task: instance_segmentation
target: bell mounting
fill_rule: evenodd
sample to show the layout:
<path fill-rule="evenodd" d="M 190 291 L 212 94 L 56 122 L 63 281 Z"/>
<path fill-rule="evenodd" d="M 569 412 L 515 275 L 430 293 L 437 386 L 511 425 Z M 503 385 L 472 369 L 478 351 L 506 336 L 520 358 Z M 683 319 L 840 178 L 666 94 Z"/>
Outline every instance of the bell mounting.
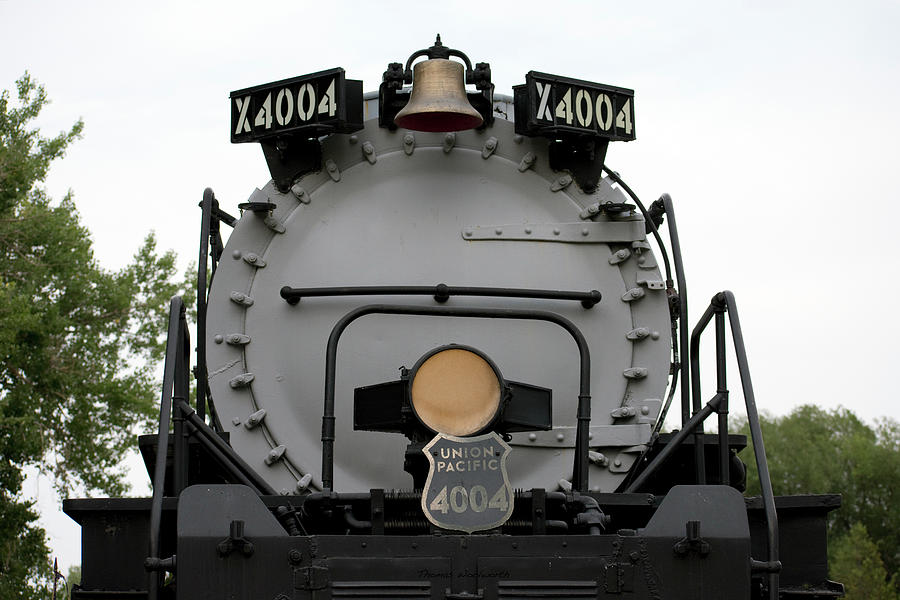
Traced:
<path fill-rule="evenodd" d="M 438 34 L 434 46 L 411 53 L 405 64 L 390 63 L 383 76 L 383 81 L 379 89 L 379 125 L 394 131 L 398 126 L 421 131 L 456 131 L 487 126 L 493 123 L 492 108 L 494 86 L 491 82 L 490 63 L 476 63 L 474 68 L 466 53 L 444 46 Z M 461 59 L 466 66 L 463 74 L 461 64 L 450 60 L 450 56 Z M 479 92 L 465 92 L 465 84 L 474 85 Z M 414 71 L 412 62 L 423 55 L 429 59 L 415 65 Z M 411 94 L 403 91 L 404 84 L 413 84 Z"/>

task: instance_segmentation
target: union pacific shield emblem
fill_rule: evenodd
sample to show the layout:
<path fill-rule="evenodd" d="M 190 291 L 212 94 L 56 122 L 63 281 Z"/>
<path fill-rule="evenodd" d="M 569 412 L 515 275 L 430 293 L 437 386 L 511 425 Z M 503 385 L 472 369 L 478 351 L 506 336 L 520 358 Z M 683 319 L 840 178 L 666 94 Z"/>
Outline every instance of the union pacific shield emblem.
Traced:
<path fill-rule="evenodd" d="M 506 459 L 511 449 L 498 434 L 492 432 L 485 435 L 463 438 L 440 433 L 422 449 L 430 463 L 429 473 L 422 496 L 422 509 L 428 520 L 438 527 L 470 533 L 474 531 L 496 528 L 508 520 L 513 510 L 513 495 L 506 468 Z"/>

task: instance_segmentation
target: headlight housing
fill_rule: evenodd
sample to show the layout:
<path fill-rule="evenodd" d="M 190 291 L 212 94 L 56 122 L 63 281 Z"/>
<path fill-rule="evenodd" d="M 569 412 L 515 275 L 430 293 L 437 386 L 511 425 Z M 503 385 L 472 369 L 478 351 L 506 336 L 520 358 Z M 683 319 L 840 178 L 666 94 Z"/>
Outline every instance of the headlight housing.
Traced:
<path fill-rule="evenodd" d="M 496 420 L 502 406 L 504 383 L 498 369 L 487 356 L 475 349 L 467 346 L 452 345 L 437 348 L 426 354 L 419 360 L 410 373 L 409 400 L 415 414 L 424 425 L 433 431 L 462 437 L 482 433 Z"/>

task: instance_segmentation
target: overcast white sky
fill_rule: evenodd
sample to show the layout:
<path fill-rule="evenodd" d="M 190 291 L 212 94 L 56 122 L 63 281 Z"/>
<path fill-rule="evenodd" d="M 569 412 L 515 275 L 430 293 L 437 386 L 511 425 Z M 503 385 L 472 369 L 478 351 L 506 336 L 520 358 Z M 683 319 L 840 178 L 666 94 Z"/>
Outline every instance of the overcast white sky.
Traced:
<path fill-rule="evenodd" d="M 465 51 L 473 61 L 490 62 L 498 93 L 508 93 L 532 69 L 635 89 L 637 142 L 611 144 L 607 159 L 647 204 L 666 191 L 675 199 L 694 319 L 717 290 L 733 289 L 739 303 L 758 402 L 762 409 L 781 415 L 800 403 L 847 407 L 870 422 L 880 416 L 900 417 L 894 369 L 900 361 L 896 216 L 900 127 L 900 3 L 893 1 L 852 2 L 546 2 L 165 2 L 36 1 L 0 0 L 0 89 L 10 89 L 26 69 L 44 84 L 52 101 L 39 123 L 47 135 L 85 119 L 85 135 L 51 171 L 46 188 L 58 199 L 71 187 L 84 222 L 93 234 L 97 259 L 111 270 L 125 265 L 150 229 L 186 263 L 196 257 L 202 190 L 209 185 L 230 213 L 269 177 L 258 146 L 229 144 L 229 91 L 340 65 L 372 91 L 389 61 L 404 61 L 413 50 L 429 46 L 439 31 L 446 45 Z M 60 514 L 48 485 L 30 482 L 28 492 L 38 494 L 52 544 L 64 567 L 79 562 L 78 529 Z"/>

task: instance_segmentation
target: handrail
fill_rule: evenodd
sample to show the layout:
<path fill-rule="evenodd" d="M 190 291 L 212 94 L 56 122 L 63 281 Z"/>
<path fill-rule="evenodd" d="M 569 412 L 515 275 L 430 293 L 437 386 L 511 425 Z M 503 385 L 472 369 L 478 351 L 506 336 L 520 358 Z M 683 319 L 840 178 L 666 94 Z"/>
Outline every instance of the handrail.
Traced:
<path fill-rule="evenodd" d="M 189 404 L 190 342 L 183 300 L 177 295 L 170 300 L 169 321 L 166 346 L 166 355 L 160 404 L 160 413 L 156 453 L 152 482 L 153 491 L 151 503 L 149 534 L 149 552 L 144 564 L 148 572 L 148 600 L 158 600 L 162 573 L 171 568 L 171 559 L 159 559 L 162 505 L 165 488 L 165 477 L 169 438 L 169 421 L 173 422 L 174 452 L 173 485 L 176 496 L 188 485 L 188 436 L 194 436 L 219 463 L 237 480 L 260 494 L 275 495 L 275 490 L 238 456 L 230 446 L 218 436 Z"/>
<path fill-rule="evenodd" d="M 694 406 L 698 406 L 701 399 L 699 369 L 699 338 L 715 315 L 716 321 L 717 391 L 705 407 L 695 411 L 691 418 L 656 457 L 626 488 L 624 492 L 636 492 L 662 465 L 671 455 L 679 444 L 698 429 L 702 422 L 714 412 L 718 414 L 720 463 L 723 484 L 728 482 L 729 458 L 727 440 L 727 430 L 728 392 L 726 384 L 725 337 L 725 313 L 727 312 L 731 328 L 733 344 L 738 365 L 756 463 L 759 475 L 767 527 L 767 562 L 751 561 L 751 567 L 754 572 L 768 572 L 769 600 L 779 600 L 779 574 L 780 570 L 777 515 L 762 435 L 742 332 L 734 296 L 731 291 L 723 291 L 715 295 L 694 329 L 690 341 L 690 352 L 692 383 L 692 399 Z"/>
<path fill-rule="evenodd" d="M 778 577 L 779 559 L 777 515 L 762 435 L 736 303 L 733 293 L 727 290 L 714 295 L 709 306 L 693 330 L 690 342 L 691 348 L 692 396 L 695 407 L 700 401 L 699 352 L 700 337 L 714 316 L 716 320 L 717 396 L 723 396 L 723 401 L 719 407 L 719 452 L 723 483 L 728 483 L 728 461 L 727 432 L 728 392 L 726 382 L 725 343 L 725 313 L 727 312 L 731 327 L 732 337 L 747 413 L 766 517 L 769 578 L 769 597 L 773 600 L 778 600 Z"/>
<path fill-rule="evenodd" d="M 218 418 L 213 400 L 209 392 L 206 353 L 206 330 L 208 286 L 215 274 L 218 262 L 224 249 L 221 239 L 220 223 L 235 227 L 237 219 L 220 209 L 212 188 L 205 188 L 200 206 L 201 210 L 201 229 L 196 297 L 197 319 L 197 414 L 205 423 L 207 406 L 208 406 L 213 425 L 218 432 L 223 430 Z M 208 277 L 207 262 L 212 266 Z"/>
<path fill-rule="evenodd" d="M 584 492 L 588 491 L 588 451 L 590 416 L 590 375 L 591 369 L 589 349 L 585 337 L 575 324 L 559 314 L 547 311 L 523 309 L 503 309 L 393 305 L 377 304 L 359 307 L 345 314 L 334 326 L 328 340 L 326 356 L 325 389 L 322 430 L 322 487 L 329 492 L 333 486 L 334 458 L 333 453 L 335 434 L 335 389 L 337 344 L 344 330 L 355 320 L 368 314 L 399 314 L 403 315 L 538 320 L 554 323 L 565 329 L 575 339 L 580 355 L 580 388 L 577 407 L 576 444 L 573 471 L 573 490 Z"/>
<path fill-rule="evenodd" d="M 504 297 L 579 301 L 585 309 L 593 308 L 601 299 L 601 294 L 597 289 L 585 292 L 536 289 L 459 286 L 451 286 L 441 283 L 433 286 L 407 286 L 403 285 L 383 286 L 357 286 L 302 288 L 282 287 L 279 294 L 290 304 L 295 306 L 302 298 L 311 297 L 378 295 L 432 295 L 436 302 L 444 303 L 452 296 Z"/>
<path fill-rule="evenodd" d="M 185 322 L 185 308 L 181 298 L 175 295 L 170 302 L 169 322 L 167 340 L 167 347 L 160 404 L 161 405 L 153 479 L 153 492 L 151 504 L 149 544 L 149 555 L 145 564 L 149 565 L 159 562 L 159 550 L 162 502 L 164 490 L 166 459 L 168 444 L 168 435 L 176 373 L 176 366 L 180 361 L 178 354 L 183 345 L 179 343 L 186 331 Z M 158 600 L 161 574 L 158 570 L 153 569 L 148 571 L 148 600 Z"/>

